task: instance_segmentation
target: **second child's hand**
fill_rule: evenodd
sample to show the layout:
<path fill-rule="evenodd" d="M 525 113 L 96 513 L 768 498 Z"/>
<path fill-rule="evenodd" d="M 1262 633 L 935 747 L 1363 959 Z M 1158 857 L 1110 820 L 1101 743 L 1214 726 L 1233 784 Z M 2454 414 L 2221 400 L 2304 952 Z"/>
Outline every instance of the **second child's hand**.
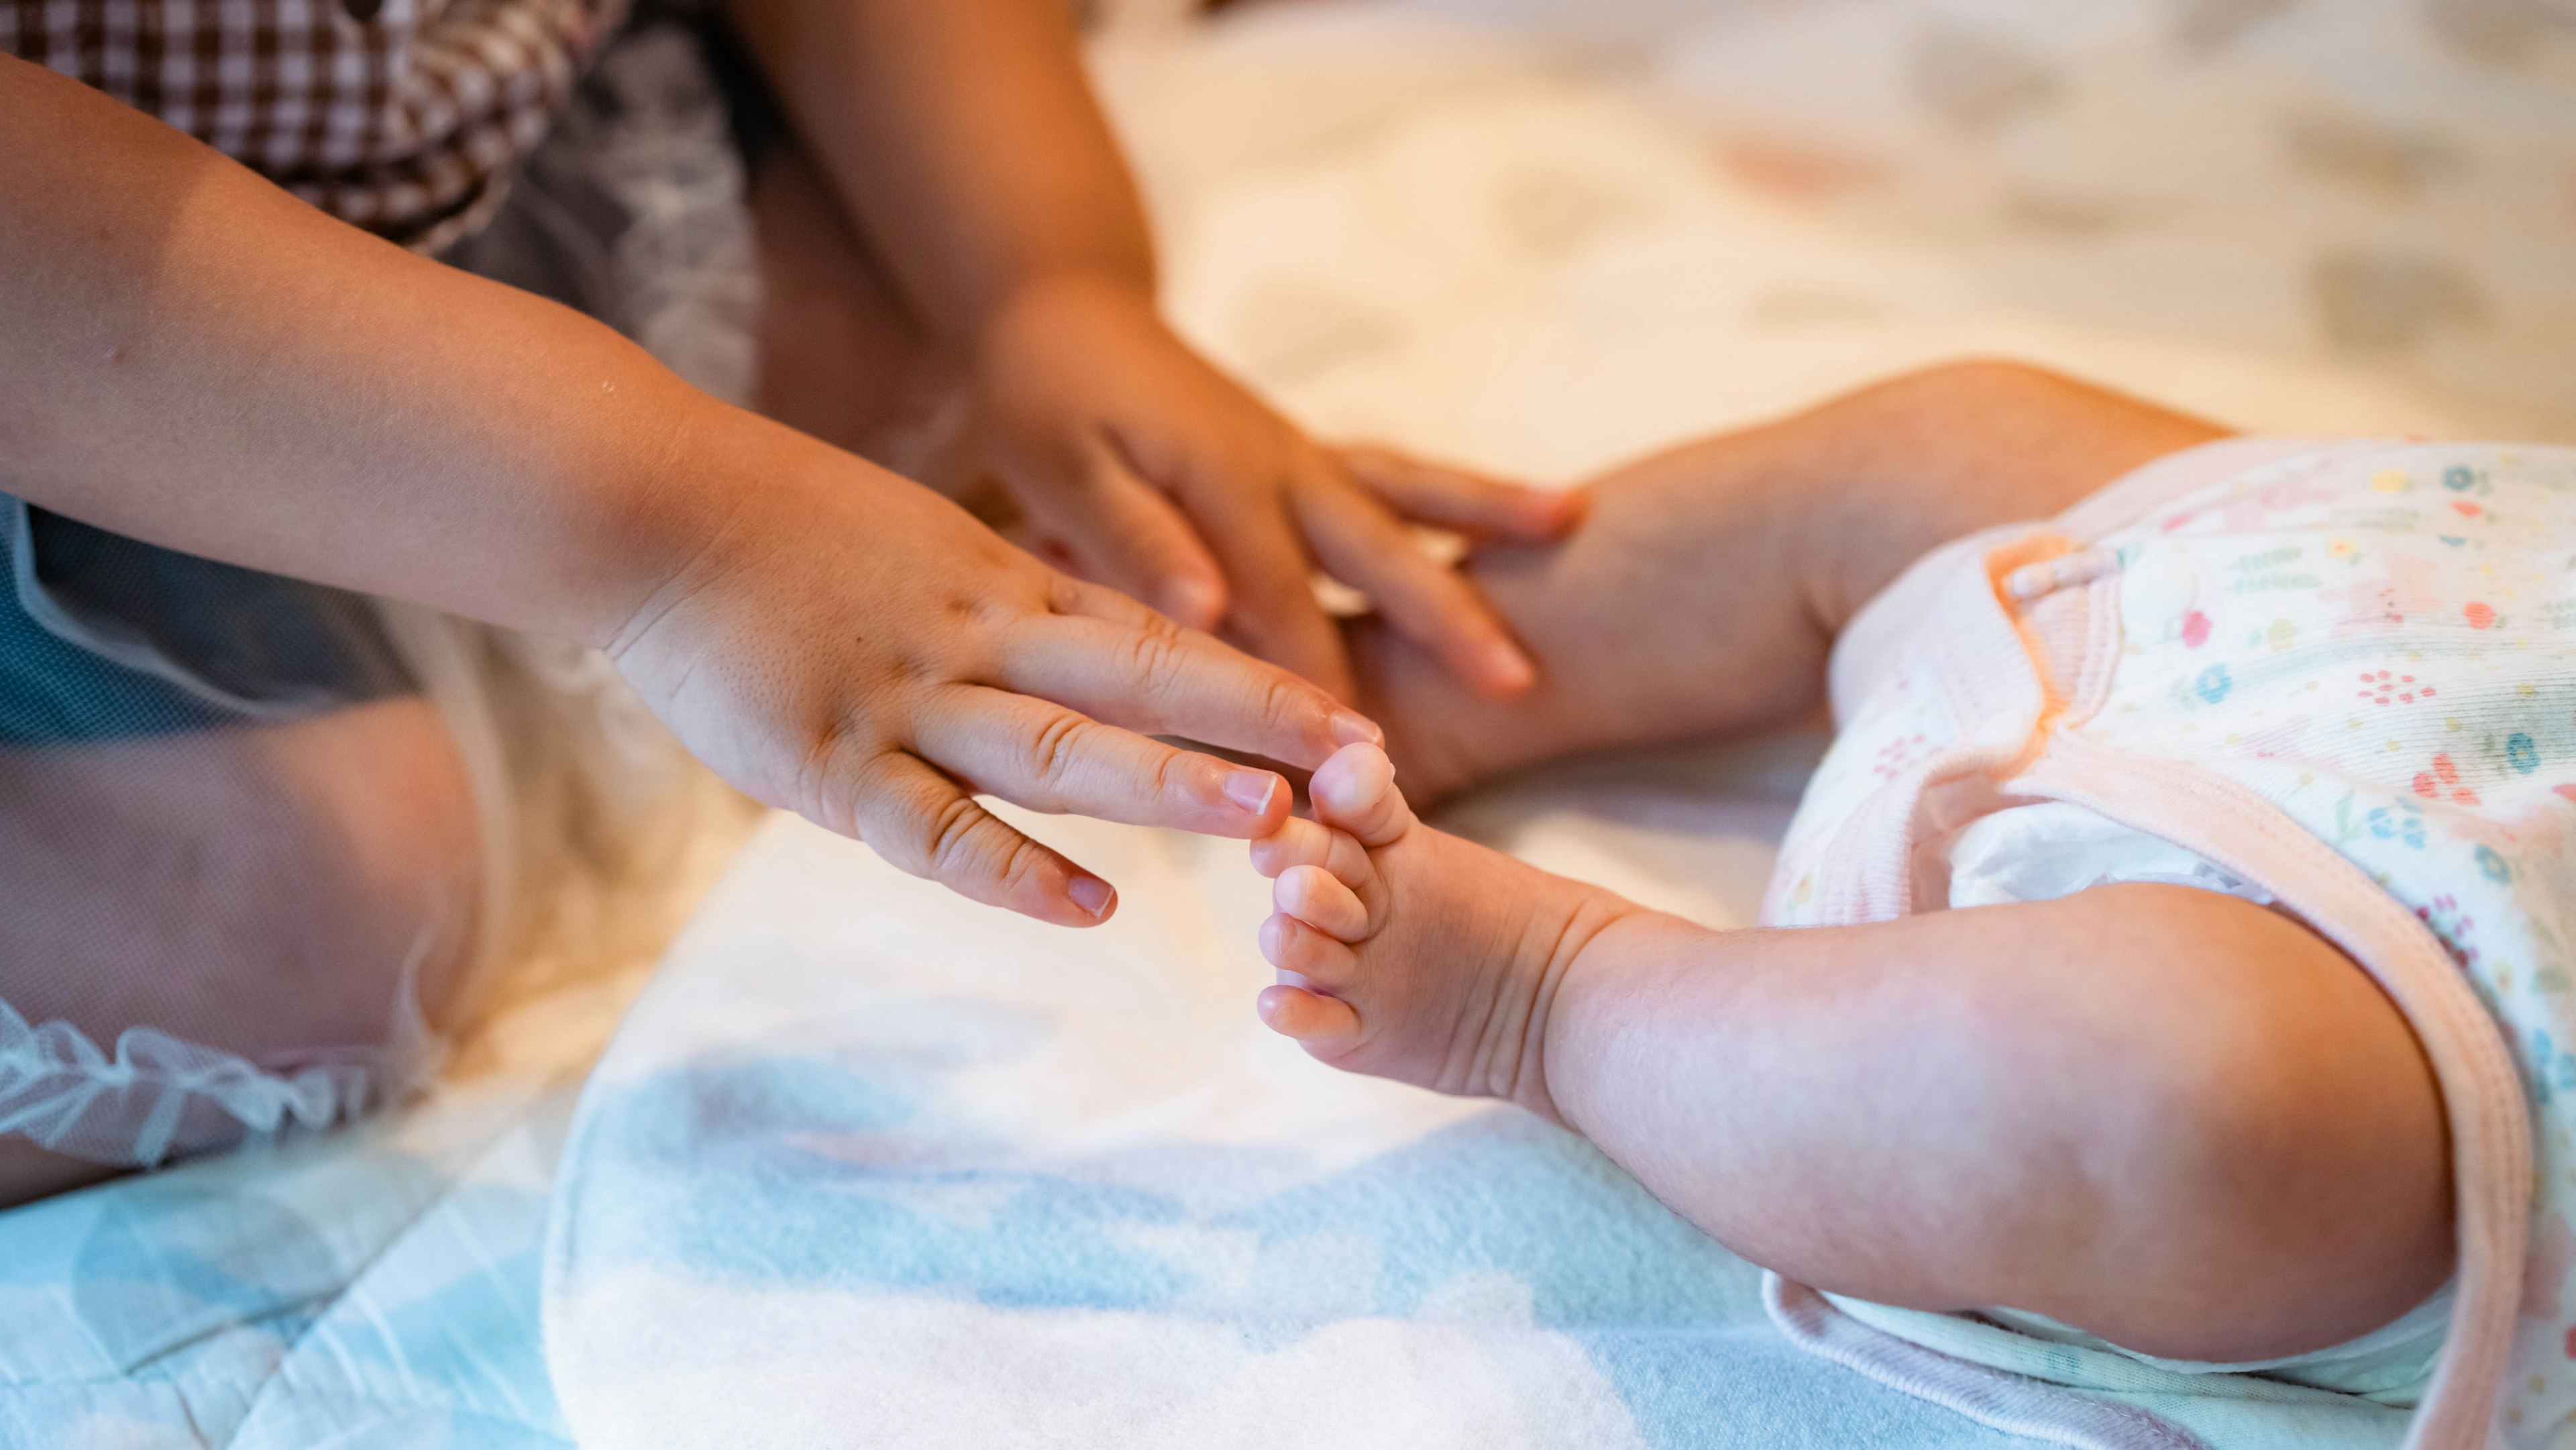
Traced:
<path fill-rule="evenodd" d="M 913 315 L 954 355 L 970 361 L 984 454 L 1028 516 L 1068 565 L 1349 696 L 1352 678 L 1339 634 L 1312 596 L 1318 569 L 1366 594 L 1391 624 L 1485 696 L 1516 695 L 1534 679 L 1528 660 L 1473 587 L 1415 547 L 1408 521 L 1498 537 L 1551 538 L 1574 521 L 1560 496 L 1418 465 L 1372 470 L 1378 455 L 1347 456 L 1322 448 L 1193 351 L 1156 316 L 1154 251 L 1139 193 L 1084 75 L 1076 29 L 1062 0 L 726 0 L 725 8 L 776 88 L 855 230 L 869 240 Z"/>
<path fill-rule="evenodd" d="M 1309 582 L 1318 570 L 1364 593 L 1396 632 L 1415 642 L 1478 695 L 1503 699 L 1527 690 L 1536 675 L 1520 644 L 1471 582 L 1417 545 L 1416 522 L 1481 537 L 1542 541 L 1560 536 L 1579 519 L 1581 495 L 1520 487 L 1380 451 L 1324 449 L 1186 346 L 1159 317 L 1146 291 L 1111 277 L 1068 275 L 1033 283 L 1001 306 L 977 343 L 976 398 L 986 454 L 1046 542 L 1077 569 L 1312 678 L 1347 699 L 1353 682 L 1339 630 L 1318 605 Z"/>

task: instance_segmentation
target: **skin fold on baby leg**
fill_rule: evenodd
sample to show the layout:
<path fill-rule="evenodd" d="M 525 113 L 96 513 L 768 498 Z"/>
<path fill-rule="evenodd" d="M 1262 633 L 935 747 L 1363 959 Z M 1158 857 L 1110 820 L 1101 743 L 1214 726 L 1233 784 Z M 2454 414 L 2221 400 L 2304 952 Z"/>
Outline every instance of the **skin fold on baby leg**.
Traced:
<path fill-rule="evenodd" d="M 2436 1082 L 2402 1016 L 2350 960 L 2295 921 L 2238 899 L 2173 885 L 2102 886 L 2058 901 L 1954 910 L 1852 928 L 1713 933 L 1441 833 L 1414 820 L 1382 752 L 1352 746 L 1314 776 L 1317 821 L 1294 820 L 1252 846 L 1256 868 L 1277 882 L 1261 945 L 1284 978 L 1259 999 L 1263 1020 L 1326 1063 L 1449 1092 L 1505 1098 L 1584 1134 L 1682 1216 L 1750 1259 L 1820 1288 L 1939 1311 L 2003 1304 L 2050 1315 L 2136 1350 L 2174 1358 L 2234 1362 L 2307 1352 L 2369 1332 L 2426 1298 L 2449 1274 L 2453 1254 L 2447 1144 Z"/>

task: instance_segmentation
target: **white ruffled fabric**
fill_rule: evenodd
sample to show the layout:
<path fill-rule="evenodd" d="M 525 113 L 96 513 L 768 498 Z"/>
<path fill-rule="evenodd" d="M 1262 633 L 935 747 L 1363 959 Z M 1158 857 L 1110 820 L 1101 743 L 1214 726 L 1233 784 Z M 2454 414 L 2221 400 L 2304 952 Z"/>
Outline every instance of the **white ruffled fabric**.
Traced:
<path fill-rule="evenodd" d="M 265 1065 L 148 1027 L 129 1027 L 119 1034 L 112 1057 L 81 1029 L 60 1020 L 33 1025 L 5 1000 L 0 1000 L 0 1135 L 22 1135 L 40 1146 L 84 1161 L 118 1167 L 154 1167 L 173 1157 L 328 1128 L 409 1093 L 434 1067 L 431 1038 L 417 1005 L 408 965 L 396 999 L 394 1027 L 383 1045 L 313 1049 L 275 1056 Z"/>

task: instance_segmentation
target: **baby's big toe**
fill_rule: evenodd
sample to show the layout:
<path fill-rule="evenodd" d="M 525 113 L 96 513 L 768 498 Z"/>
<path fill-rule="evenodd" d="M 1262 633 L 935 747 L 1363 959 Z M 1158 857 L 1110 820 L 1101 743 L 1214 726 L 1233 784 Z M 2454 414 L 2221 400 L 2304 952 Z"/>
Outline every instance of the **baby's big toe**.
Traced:
<path fill-rule="evenodd" d="M 1343 747 L 1315 771 L 1309 790 L 1319 819 L 1372 847 L 1387 845 L 1402 835 L 1414 822 L 1414 816 L 1394 784 L 1394 766 L 1381 747 L 1364 743 Z"/>

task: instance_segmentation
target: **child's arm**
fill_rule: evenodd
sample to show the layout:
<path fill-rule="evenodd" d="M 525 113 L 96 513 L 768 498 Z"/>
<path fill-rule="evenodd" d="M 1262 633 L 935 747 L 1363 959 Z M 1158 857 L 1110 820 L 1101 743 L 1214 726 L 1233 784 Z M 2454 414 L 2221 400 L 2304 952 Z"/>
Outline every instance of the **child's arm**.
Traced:
<path fill-rule="evenodd" d="M 922 488 L 695 392 L 609 330 L 562 308 L 419 258 L 332 220 L 165 126 L 42 68 L 0 57 L 0 488 L 47 508 L 172 547 L 603 645 L 690 747 L 749 793 L 865 838 L 896 862 L 984 900 L 1076 925 L 1107 916 L 1109 888 L 977 808 L 976 791 L 1056 810 L 1250 836 L 1285 810 L 1277 777 L 1162 746 L 1133 731 L 1180 733 L 1304 764 L 1370 728 L 1304 682 L 1175 629 L 1125 599 L 1057 576 Z"/>
<path fill-rule="evenodd" d="M 1074 31 L 1063 0 L 734 0 L 730 10 L 785 99 L 799 132 L 935 337 L 973 364 L 980 421 L 995 462 L 1037 527 L 1085 570 L 1203 629 L 1225 621 L 1234 638 L 1347 696 L 1350 678 L 1339 635 L 1311 597 L 1313 563 L 1370 594 L 1391 624 L 1478 691 L 1506 695 L 1529 684 L 1529 666 L 1487 606 L 1456 572 L 1425 559 L 1387 499 L 1422 520 L 1526 537 L 1550 537 L 1572 521 L 1571 499 L 1319 448 L 1178 340 L 1154 312 L 1155 262 L 1139 197 L 1083 76 Z"/>
<path fill-rule="evenodd" d="M 2316 1349 L 2379 1327 L 2437 1288 L 2452 1262 L 2447 1146 L 2437 1085 L 2401 1015 L 2352 962 L 2296 922 L 2238 899 L 2179 886 L 2131 885 L 2094 889 L 2060 901 L 1949 911 L 1854 928 L 1712 933 L 1652 912 L 1625 913 L 1583 941 L 1544 1014 L 1544 1082 L 1555 1109 L 1676 1210 L 1747 1257 L 1817 1286 L 1884 1302 L 1945 1310 L 2000 1304 L 2048 1314 L 2145 1353 L 2234 1362 Z"/>

